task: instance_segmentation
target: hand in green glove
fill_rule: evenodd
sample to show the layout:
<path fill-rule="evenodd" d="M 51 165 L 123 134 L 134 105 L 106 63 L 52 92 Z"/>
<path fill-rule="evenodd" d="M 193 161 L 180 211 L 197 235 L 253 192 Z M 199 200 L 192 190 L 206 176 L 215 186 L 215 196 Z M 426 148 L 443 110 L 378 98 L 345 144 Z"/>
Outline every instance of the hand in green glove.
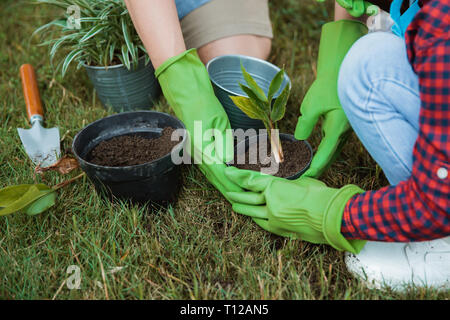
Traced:
<path fill-rule="evenodd" d="M 365 14 L 369 15 L 373 15 L 378 13 L 378 11 L 377 7 L 372 5 L 370 2 L 361 0 L 336 0 L 339 5 L 346 9 L 348 13 L 354 17 L 360 17 Z"/>
<path fill-rule="evenodd" d="M 314 157 L 309 170 L 304 174 L 305 176 L 316 177 L 320 176 L 332 162 L 343 144 L 350 128 L 348 121 L 339 101 L 337 87 L 338 77 L 340 66 L 345 56 L 355 41 L 367 32 L 367 27 L 362 23 L 358 21 L 348 20 L 342 20 L 328 23 L 323 26 L 320 44 L 318 62 L 317 78 L 308 91 L 300 108 L 301 114 L 298 121 L 295 133 L 295 137 L 300 140 L 306 140 L 310 135 L 319 118 L 323 117 L 322 129 L 323 135 L 322 140 Z"/>
<path fill-rule="evenodd" d="M 372 5 L 370 2 L 362 0 L 336 0 L 337 3 L 342 7 L 347 10 L 347 12 L 351 15 L 355 17 L 359 17 L 363 15 L 364 14 L 373 15 L 378 13 L 377 7 Z M 324 0 L 318 0 L 316 1 L 321 2 L 326 1 Z"/>
<path fill-rule="evenodd" d="M 191 150 L 191 156 L 210 182 L 225 196 L 227 191 L 242 191 L 237 185 L 228 180 L 224 173 L 225 163 L 233 158 L 234 147 L 232 133 L 228 118 L 223 108 L 214 93 L 207 70 L 199 58 L 196 49 L 191 49 L 164 62 L 155 72 L 161 86 L 164 95 L 179 119 L 183 121 L 190 138 Z"/>
<path fill-rule="evenodd" d="M 317 180 L 306 177 L 293 181 L 262 174 L 258 172 L 238 169 L 230 166 L 225 172 L 228 178 L 249 192 L 229 192 L 228 196 L 233 202 L 233 211 L 252 217 L 260 226 L 269 231 L 279 235 L 292 237 L 318 244 L 328 244 L 338 250 L 344 250 L 355 253 L 359 253 L 366 241 L 345 239 L 340 232 L 342 219 L 345 206 L 351 197 L 364 191 L 353 185 L 348 185 L 340 189 L 329 188 L 323 183 Z"/>

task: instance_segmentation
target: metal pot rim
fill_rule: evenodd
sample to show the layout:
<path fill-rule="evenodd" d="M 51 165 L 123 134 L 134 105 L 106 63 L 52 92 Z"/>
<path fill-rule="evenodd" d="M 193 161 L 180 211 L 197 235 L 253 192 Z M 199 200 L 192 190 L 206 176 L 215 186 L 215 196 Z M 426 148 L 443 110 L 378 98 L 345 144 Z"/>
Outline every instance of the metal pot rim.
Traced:
<path fill-rule="evenodd" d="M 87 65 L 83 60 L 82 65 L 82 66 L 89 69 L 98 70 L 103 70 L 116 69 L 125 68 L 127 67 L 123 64 L 108 66 L 93 66 Z M 138 58 L 138 62 L 139 62 L 147 57 L 146 55 L 142 56 L 143 57 Z M 152 61 L 148 62 L 151 63 L 151 62 Z"/>
<path fill-rule="evenodd" d="M 230 57 L 243 59 L 247 60 L 251 60 L 256 62 L 264 64 L 275 69 L 276 69 L 278 73 L 281 69 L 277 66 L 265 60 L 264 60 L 254 57 L 243 55 L 234 54 L 230 54 L 228 55 L 224 55 L 216 57 L 212 59 L 208 62 L 206 66 L 208 73 L 211 65 L 218 60 L 220 60 L 226 58 L 230 58 Z M 243 95 L 232 91 L 224 87 L 218 83 L 213 79 L 210 77 L 211 82 L 212 82 L 218 87 L 224 91 L 231 95 L 238 96 L 243 96 Z M 285 77 L 287 78 L 289 87 L 291 90 L 292 86 L 292 83 L 290 78 L 285 72 Z"/>

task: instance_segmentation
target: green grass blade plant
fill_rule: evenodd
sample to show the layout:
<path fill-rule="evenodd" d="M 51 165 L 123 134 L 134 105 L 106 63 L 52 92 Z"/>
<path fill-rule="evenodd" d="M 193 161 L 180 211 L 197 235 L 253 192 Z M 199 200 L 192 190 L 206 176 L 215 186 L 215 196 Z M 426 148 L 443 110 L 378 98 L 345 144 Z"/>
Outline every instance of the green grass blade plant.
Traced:
<path fill-rule="evenodd" d="M 61 0 L 57 1 L 51 0 L 35 0 L 34 4 L 46 4 L 64 10 L 62 16 L 37 28 L 33 34 L 41 34 L 42 45 L 50 46 L 50 60 L 55 61 L 58 52 L 64 49 L 65 55 L 57 65 L 57 69 L 61 68 L 64 77 L 70 65 L 75 62 L 80 66 L 84 64 L 105 67 L 122 63 L 130 70 L 137 67 L 139 58 L 146 55 L 146 63 L 150 62 L 145 49 L 134 27 L 124 2 L 117 0 Z M 67 24 L 72 17 L 74 7 L 79 11 L 79 28 L 74 28 Z"/>

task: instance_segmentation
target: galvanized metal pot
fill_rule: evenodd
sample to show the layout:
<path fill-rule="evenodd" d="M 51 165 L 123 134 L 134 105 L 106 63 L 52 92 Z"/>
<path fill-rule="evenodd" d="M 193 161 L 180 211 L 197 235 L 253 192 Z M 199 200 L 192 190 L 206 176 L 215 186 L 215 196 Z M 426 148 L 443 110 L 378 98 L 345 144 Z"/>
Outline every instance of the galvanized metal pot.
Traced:
<path fill-rule="evenodd" d="M 84 65 L 89 77 L 97 92 L 98 96 L 104 107 L 110 107 L 116 112 L 120 112 L 136 110 L 148 110 L 155 102 L 159 97 L 161 90 L 158 82 L 154 74 L 154 69 L 151 63 L 145 64 L 145 57 L 140 57 L 137 69 L 128 70 L 123 64 L 107 67 L 103 67 Z"/>
<path fill-rule="evenodd" d="M 264 128 L 262 121 L 249 118 L 246 114 L 241 111 L 232 101 L 229 96 L 247 96 L 240 88 L 239 83 L 246 84 L 241 69 L 241 63 L 252 76 L 258 84 L 264 91 L 267 94 L 271 82 L 274 77 L 281 69 L 266 61 L 248 56 L 238 55 L 225 55 L 214 58 L 207 63 L 207 69 L 216 95 L 223 106 L 228 116 L 233 129 L 260 129 Z M 286 85 L 291 86 L 291 81 L 286 74 L 280 89 L 274 97 L 274 99 L 279 96 Z"/>
<path fill-rule="evenodd" d="M 139 165 L 119 167 L 100 166 L 89 162 L 89 154 L 99 143 L 118 136 L 134 134 L 150 138 L 160 136 L 162 129 L 169 126 L 175 129 L 185 129 L 182 122 L 169 114 L 153 111 L 136 111 L 116 114 L 93 122 L 80 131 L 74 139 L 72 149 L 80 165 L 94 185 L 97 191 L 110 197 L 114 197 L 124 200 L 130 200 L 136 203 L 145 203 L 149 202 L 161 204 L 166 204 L 175 200 L 181 185 L 181 165 L 173 164 L 171 154 L 181 152 L 187 139 L 185 133 L 181 142 L 168 154 L 157 160 Z"/>

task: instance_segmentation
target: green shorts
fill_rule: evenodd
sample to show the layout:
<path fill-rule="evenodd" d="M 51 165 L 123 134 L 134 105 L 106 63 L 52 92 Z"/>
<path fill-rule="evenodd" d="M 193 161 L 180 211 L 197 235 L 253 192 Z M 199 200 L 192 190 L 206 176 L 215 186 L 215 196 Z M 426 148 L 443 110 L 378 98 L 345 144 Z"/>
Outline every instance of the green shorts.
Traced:
<path fill-rule="evenodd" d="M 273 37 L 271 21 L 269 15 L 268 0 L 212 0 L 186 15 L 181 21 L 181 26 L 187 49 L 199 48 L 213 41 L 232 36 L 246 34 L 255 35 L 269 38 Z"/>

